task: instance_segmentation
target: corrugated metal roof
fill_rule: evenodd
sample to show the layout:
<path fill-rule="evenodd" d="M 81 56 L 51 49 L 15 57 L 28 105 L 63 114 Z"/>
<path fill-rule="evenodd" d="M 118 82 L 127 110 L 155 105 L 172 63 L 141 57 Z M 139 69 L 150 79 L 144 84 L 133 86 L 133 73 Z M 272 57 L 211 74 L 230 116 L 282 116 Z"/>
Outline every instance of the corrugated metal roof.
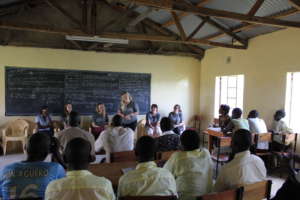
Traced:
<path fill-rule="evenodd" d="M 266 16 L 273 15 L 273 14 L 281 12 L 292 8 L 291 4 L 287 1 L 289 0 L 265 0 L 262 6 L 261 7 L 258 11 L 256 15 L 257 16 Z"/>
<path fill-rule="evenodd" d="M 245 14 L 249 12 L 257 0 L 212 0 L 203 7 Z M 282 12 L 292 8 L 292 5 L 286 0 L 265 0 L 259 10 L 257 11 L 256 16 L 267 16 Z M 252 38 L 258 35 L 269 33 L 281 29 L 277 27 L 265 26 L 261 26 L 250 30 L 244 31 L 239 32 L 238 35 L 243 38 Z M 187 35 L 194 31 L 197 26 L 201 23 L 201 19 L 199 17 L 192 15 L 187 15 L 181 19 L 181 23 Z M 158 23 L 162 24 L 172 19 L 171 14 L 167 11 L 160 10 L 153 12 L 149 15 L 149 18 Z M 220 32 L 220 30 L 211 25 L 206 23 L 202 28 L 195 36 L 194 38 L 201 38 Z M 233 20 L 221 18 L 211 17 L 216 21 L 223 26 L 229 29 L 239 26 L 242 22 L 237 20 Z M 218 39 L 212 40 L 214 41 L 228 43 L 232 43 L 232 38 L 226 35 Z M 296 21 L 300 21 L 300 14 L 294 15 L 284 18 L 287 20 Z M 166 28 L 180 35 L 176 25 L 172 25 Z M 142 6 L 136 9 L 139 13 L 145 12 L 147 8 Z M 201 0 L 190 0 L 192 3 L 197 4 Z M 206 49 L 209 47 L 200 46 Z"/>

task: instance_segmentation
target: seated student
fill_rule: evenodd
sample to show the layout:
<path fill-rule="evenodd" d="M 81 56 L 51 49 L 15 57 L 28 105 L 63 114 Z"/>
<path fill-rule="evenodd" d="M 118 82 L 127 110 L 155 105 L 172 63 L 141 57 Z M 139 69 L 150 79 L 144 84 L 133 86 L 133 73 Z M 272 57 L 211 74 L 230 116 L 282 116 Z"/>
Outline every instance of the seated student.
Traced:
<path fill-rule="evenodd" d="M 289 134 L 293 133 L 293 130 L 289 128 L 283 119 L 284 118 L 286 114 L 284 110 L 277 110 L 274 115 L 274 119 L 271 126 L 271 131 L 275 134 L 274 137 L 274 141 L 272 145 L 273 145 L 274 150 L 278 150 L 279 152 L 282 148 L 284 149 L 288 149 L 290 144 L 283 144 L 282 141 L 282 134 Z"/>
<path fill-rule="evenodd" d="M 199 196 L 212 192 L 213 182 L 213 163 L 209 151 L 206 149 L 200 149 L 200 140 L 199 136 L 197 132 L 192 130 L 187 130 L 182 133 L 180 138 L 184 151 L 178 152 L 173 153 L 172 155 L 165 165 L 164 168 L 169 170 L 174 176 L 176 180 L 178 194 L 181 200 L 192 200 Z"/>
<path fill-rule="evenodd" d="M 240 118 L 242 117 L 242 110 L 239 108 L 234 108 L 232 111 L 232 118 L 230 122 L 222 131 L 222 132 L 226 134 L 229 132 L 235 133 L 234 132 L 240 129 L 244 129 L 249 130 L 249 124 L 247 119 Z"/>
<path fill-rule="evenodd" d="M 96 112 L 93 114 L 92 119 L 91 127 L 91 131 L 95 138 L 96 139 L 98 138 L 101 132 L 105 130 L 106 126 L 107 126 L 109 121 L 105 106 L 103 103 L 98 103 L 96 107 Z"/>
<path fill-rule="evenodd" d="M 79 127 L 81 121 L 79 113 L 72 111 L 70 114 L 70 128 L 63 130 L 57 133 L 56 136 L 58 139 L 63 149 L 62 150 L 63 152 L 68 142 L 73 139 L 79 137 L 85 139 L 90 142 L 92 148 L 91 149 L 91 155 L 95 161 L 95 141 L 94 136 L 90 133 L 80 128 Z"/>
<path fill-rule="evenodd" d="M 36 116 L 35 121 L 37 125 L 37 132 L 44 132 L 52 136 L 53 136 L 54 131 L 53 130 L 53 126 L 51 117 L 48 112 L 48 106 L 42 106 L 40 110 L 40 113 Z"/>
<path fill-rule="evenodd" d="M 105 178 L 96 176 L 89 172 L 88 169 L 89 164 L 92 160 L 90 153 L 91 149 L 90 143 L 84 139 L 80 138 L 75 138 L 70 141 L 67 145 L 64 154 L 64 159 L 67 164 L 68 168 L 67 176 L 66 177 L 52 182 L 48 185 L 45 196 L 45 200 L 64 200 L 62 199 L 71 200 L 109 200 L 114 200 L 115 198 L 111 182 Z"/>
<path fill-rule="evenodd" d="M 220 127 L 222 131 L 222 129 L 223 129 L 230 123 L 231 119 L 229 115 L 228 115 L 230 110 L 230 106 L 226 105 L 227 104 L 222 104 L 221 106 L 220 104 L 219 113 L 219 122 L 218 127 Z"/>
<path fill-rule="evenodd" d="M 173 176 L 167 169 L 159 168 L 153 160 L 154 160 L 156 152 L 156 145 L 155 141 L 152 137 L 148 136 L 142 136 L 137 142 L 135 151 L 138 158 L 138 164 L 135 170 L 130 171 L 122 176 L 119 181 L 118 192 L 118 197 L 131 196 L 166 196 L 177 195 L 176 188 L 176 184 L 175 180 Z"/>
<path fill-rule="evenodd" d="M 175 134 L 172 129 L 173 129 L 172 122 L 169 118 L 165 117 L 163 119 L 162 117 L 161 124 L 162 136 L 156 138 L 158 146 L 157 149 L 158 153 L 159 152 L 169 151 L 178 150 L 180 145 L 180 139 L 179 135 Z"/>
<path fill-rule="evenodd" d="M 173 110 L 174 111 L 169 113 L 169 117 L 173 124 L 174 129 L 173 130 L 176 134 L 180 135 L 185 129 L 185 124 L 183 120 L 182 110 L 181 109 L 180 105 L 176 104 L 173 109 Z"/>
<path fill-rule="evenodd" d="M 99 150 L 104 149 L 106 153 L 106 162 L 110 162 L 110 153 L 116 152 L 129 151 L 133 150 L 134 148 L 134 133 L 132 129 L 130 128 L 124 128 L 122 125 L 122 117 L 119 115 L 115 115 L 112 120 L 112 122 L 111 127 L 109 127 L 104 131 L 102 133 L 95 143 L 95 148 L 96 152 L 101 151 Z"/>
<path fill-rule="evenodd" d="M 259 118 L 259 114 L 257 110 L 251 110 L 248 115 L 248 119 L 250 131 L 251 133 L 255 133 L 260 134 L 269 132 L 267 130 L 267 128 L 264 120 Z M 258 149 L 263 149 L 261 150 L 268 149 L 269 149 L 269 143 L 267 142 L 259 142 L 258 145 Z"/>
<path fill-rule="evenodd" d="M 215 191 L 218 192 L 224 191 L 230 189 L 234 189 L 241 185 L 250 184 L 262 181 L 266 179 L 266 169 L 264 163 L 261 158 L 255 155 L 251 155 L 250 151 L 251 141 L 251 134 L 248 130 L 240 129 L 233 134 L 232 141 L 232 151 L 234 156 L 232 160 L 228 163 L 223 166 L 217 179 L 215 185 Z"/>
<path fill-rule="evenodd" d="M 64 112 L 61 117 L 61 121 L 62 121 L 64 127 L 63 128 L 65 129 L 70 127 L 70 114 L 72 111 L 72 104 L 68 103 L 64 105 Z"/>
<path fill-rule="evenodd" d="M 145 124 L 146 131 L 148 135 L 153 136 L 151 135 L 157 136 L 161 135 L 161 131 L 159 123 L 160 121 L 160 113 L 158 112 L 158 108 L 157 104 L 152 104 L 151 107 L 151 111 L 147 113 L 146 118 L 146 126 Z"/>
<path fill-rule="evenodd" d="M 53 180 L 61 178 L 65 176 L 65 170 L 60 164 L 52 162 L 44 162 L 44 161 L 49 153 L 51 143 L 50 138 L 47 134 L 43 133 L 36 133 L 30 137 L 27 146 L 27 158 L 25 161 L 19 162 L 14 163 L 7 166 L 1 171 L 0 176 L 0 199 L 7 200 L 11 199 L 26 198 L 44 198 L 46 188 L 49 183 Z"/>

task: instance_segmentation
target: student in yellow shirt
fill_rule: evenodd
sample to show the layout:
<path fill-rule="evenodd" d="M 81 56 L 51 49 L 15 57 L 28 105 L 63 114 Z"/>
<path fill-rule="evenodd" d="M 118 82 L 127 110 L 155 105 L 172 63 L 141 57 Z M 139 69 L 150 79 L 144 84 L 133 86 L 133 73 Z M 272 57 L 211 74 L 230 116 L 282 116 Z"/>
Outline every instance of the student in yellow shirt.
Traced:
<path fill-rule="evenodd" d="M 67 145 L 64 154 L 64 159 L 68 166 L 68 171 L 66 177 L 52 182 L 47 186 L 45 198 L 47 200 L 64 200 L 62 199 L 70 200 L 115 200 L 115 197 L 111 182 L 103 177 L 98 177 L 89 172 L 88 169 L 89 164 L 92 160 L 92 156 L 90 155 L 91 147 L 90 143 L 86 140 L 82 138 L 73 138 Z"/>
<path fill-rule="evenodd" d="M 152 137 L 148 136 L 142 136 L 137 142 L 135 152 L 139 162 L 135 170 L 133 170 L 125 174 L 120 178 L 118 188 L 118 197 L 131 196 L 177 196 L 176 185 L 175 180 L 173 176 L 168 170 L 161 168 L 157 167 L 156 163 L 153 161 L 155 156 L 156 150 L 156 145 L 155 141 Z"/>
<path fill-rule="evenodd" d="M 211 192 L 213 187 L 213 183 L 212 179 L 213 173 L 213 165 L 210 154 L 208 150 L 204 148 L 200 149 L 200 140 L 199 136 L 197 132 L 192 130 L 187 130 L 183 132 L 180 138 L 184 151 L 178 152 L 173 153 L 171 157 L 167 162 L 164 167 L 164 168 L 169 170 L 174 176 L 176 180 L 177 188 L 180 199 L 185 200 L 192 200 L 197 198 L 195 197 Z"/>

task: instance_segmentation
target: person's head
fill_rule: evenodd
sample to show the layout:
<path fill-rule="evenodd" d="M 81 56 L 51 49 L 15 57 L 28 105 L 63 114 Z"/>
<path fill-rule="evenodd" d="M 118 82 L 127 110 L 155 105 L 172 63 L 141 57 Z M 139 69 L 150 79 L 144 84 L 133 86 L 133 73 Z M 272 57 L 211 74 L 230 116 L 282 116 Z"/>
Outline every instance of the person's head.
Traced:
<path fill-rule="evenodd" d="M 199 136 L 197 132 L 193 130 L 185 130 L 180 137 L 181 143 L 181 144 L 183 147 L 184 151 L 192 151 L 198 149 L 199 149 L 200 145 L 200 140 Z"/>
<path fill-rule="evenodd" d="M 26 149 L 27 153 L 27 161 L 29 162 L 38 161 L 42 161 L 46 158 L 50 151 L 50 147 L 51 143 L 50 136 L 45 133 L 38 133 L 40 132 L 33 134 L 29 139 L 27 143 Z"/>
<path fill-rule="evenodd" d="M 230 106 L 225 104 L 221 104 L 219 110 L 219 114 L 225 116 L 226 114 L 227 116 L 230 110 Z"/>
<path fill-rule="evenodd" d="M 72 104 L 68 103 L 64 105 L 64 109 L 65 113 L 71 113 L 72 109 Z"/>
<path fill-rule="evenodd" d="M 81 121 L 81 119 L 79 113 L 74 111 L 71 111 L 70 116 L 70 121 L 69 119 L 70 123 L 71 128 L 72 127 L 76 127 L 80 125 Z"/>
<path fill-rule="evenodd" d="M 102 103 L 98 103 L 96 107 L 96 112 L 103 115 L 106 115 L 106 111 L 105 104 Z"/>
<path fill-rule="evenodd" d="M 167 117 L 163 117 L 160 122 L 160 126 L 163 133 L 164 132 L 169 131 L 173 129 L 173 125 L 171 120 Z"/>
<path fill-rule="evenodd" d="M 233 134 L 232 141 L 232 149 L 233 153 L 237 153 L 245 151 L 250 149 L 252 138 L 252 137 L 251 133 L 247 130 L 243 129 L 239 129 Z"/>
<path fill-rule="evenodd" d="M 121 102 L 127 104 L 129 104 L 133 99 L 131 95 L 129 94 L 131 93 L 125 92 L 124 92 L 121 97 Z"/>
<path fill-rule="evenodd" d="M 259 116 L 259 114 L 257 110 L 251 110 L 248 115 L 248 118 L 258 118 Z"/>
<path fill-rule="evenodd" d="M 87 169 L 89 164 L 93 160 L 90 154 L 91 150 L 91 144 L 86 140 L 82 138 L 75 138 L 68 142 L 68 143 L 64 151 L 64 155 L 63 156 L 64 160 L 67 165 L 69 170 L 80 170 Z"/>
<path fill-rule="evenodd" d="M 112 123 L 110 124 L 114 127 L 117 127 L 122 126 L 122 117 L 119 115 L 115 115 L 112 119 Z"/>
<path fill-rule="evenodd" d="M 173 112 L 177 113 L 182 112 L 181 107 L 180 105 L 176 104 L 175 106 L 174 104 L 173 111 Z"/>
<path fill-rule="evenodd" d="M 274 120 L 278 121 L 285 117 L 286 115 L 285 111 L 281 109 L 282 110 L 277 110 L 274 115 Z"/>
<path fill-rule="evenodd" d="M 151 106 L 151 110 L 152 114 L 156 114 L 158 111 L 158 105 L 156 104 L 152 104 Z"/>
<path fill-rule="evenodd" d="M 155 139 L 149 136 L 141 136 L 143 137 L 139 138 L 136 144 L 135 151 L 135 153 L 139 160 L 139 162 L 146 162 L 151 161 L 155 159 L 156 150 L 157 146 Z"/>
<path fill-rule="evenodd" d="M 235 119 L 241 118 L 242 114 L 242 110 L 239 108 L 234 108 L 232 111 L 232 118 Z"/>
<path fill-rule="evenodd" d="M 47 116 L 48 114 L 48 106 L 45 105 L 41 107 L 40 110 L 40 114 L 44 116 Z"/>

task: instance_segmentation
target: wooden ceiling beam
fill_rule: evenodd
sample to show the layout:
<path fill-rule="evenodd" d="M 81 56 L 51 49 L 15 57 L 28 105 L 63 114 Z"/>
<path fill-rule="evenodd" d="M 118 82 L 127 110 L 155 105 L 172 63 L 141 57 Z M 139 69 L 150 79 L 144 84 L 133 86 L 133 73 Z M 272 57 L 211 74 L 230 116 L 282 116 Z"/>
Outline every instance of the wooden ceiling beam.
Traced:
<path fill-rule="evenodd" d="M 228 44 L 198 39 L 192 39 L 189 41 L 184 41 L 175 39 L 169 36 L 153 35 L 138 34 L 126 33 L 103 33 L 95 35 L 84 32 L 80 30 L 63 30 L 53 29 L 49 27 L 37 25 L 27 24 L 21 24 L 9 23 L 0 21 L 0 28 L 10 30 L 28 31 L 39 32 L 44 33 L 57 34 L 65 36 L 67 35 L 84 36 L 92 36 L 90 37 L 96 36 L 106 38 L 121 39 L 141 41 L 150 41 L 155 42 L 174 43 L 180 44 L 197 45 L 205 45 L 223 47 L 227 48 L 242 49 L 246 49 L 246 47 L 244 46 Z"/>
<path fill-rule="evenodd" d="M 186 40 L 188 41 L 189 40 L 195 36 L 205 24 L 206 24 L 207 20 L 205 17 L 201 22 L 194 30 L 187 38 Z"/>
<path fill-rule="evenodd" d="M 150 15 L 154 10 L 155 9 L 149 8 L 143 13 L 142 13 L 136 17 L 136 18 L 129 22 L 129 26 L 135 26 Z"/>
<path fill-rule="evenodd" d="M 197 7 L 195 6 L 194 8 L 188 7 L 183 3 L 177 2 L 170 0 L 161 1 L 157 0 L 145 1 L 147 0 L 118 0 L 120 1 L 133 2 L 139 5 L 155 7 L 156 8 L 170 11 L 183 12 L 184 12 L 196 15 L 200 15 L 209 16 L 228 19 L 241 21 L 244 22 L 257 24 L 274 26 L 279 27 L 287 27 L 300 28 L 300 22 L 289 21 L 277 19 L 274 19 L 266 17 L 250 16 L 243 14 L 232 12 L 227 11 L 208 8 L 201 7 Z"/>
<path fill-rule="evenodd" d="M 62 7 L 54 0 L 45 0 L 45 1 L 48 5 L 56 10 L 63 15 L 73 23 L 79 26 L 80 27 L 82 26 L 80 21 L 74 17 L 66 10 Z"/>
<path fill-rule="evenodd" d="M 230 36 L 235 39 L 243 45 L 248 46 L 248 41 L 240 37 L 234 33 L 230 30 L 225 27 L 210 17 L 208 16 L 204 17 L 206 16 L 197 15 L 197 17 L 198 17 L 202 20 L 206 19 L 209 24 L 213 26 Z M 191 8 L 192 10 L 195 6 L 192 3 L 187 0 L 182 0 L 186 6 Z"/>
<path fill-rule="evenodd" d="M 169 36 L 175 39 L 181 37 L 174 32 L 164 27 L 162 27 L 162 25 L 157 23 L 150 19 L 146 18 L 141 22 L 141 23 L 145 25 L 150 29 L 153 31 L 160 33 L 164 35 Z M 205 50 L 202 48 L 196 45 L 197 46 L 189 45 L 184 45 L 188 48 L 200 54 L 202 55 L 200 56 L 204 56 L 204 54 Z M 98 0 L 99 3 L 104 3 L 111 8 L 117 11 L 121 12 L 125 12 L 126 10 L 126 8 L 109 4 L 105 1 L 102 1 Z M 131 14 L 135 17 L 136 17 L 140 14 L 132 10 Z"/>
<path fill-rule="evenodd" d="M 181 24 L 179 19 L 176 13 L 177 12 L 171 12 L 171 14 L 175 22 L 177 28 L 180 34 L 180 36 L 182 40 L 186 40 L 186 34 L 182 25 Z"/>
<path fill-rule="evenodd" d="M 269 18 L 278 19 L 292 15 L 300 12 L 300 11 L 294 8 L 292 8 L 286 11 L 282 12 L 281 12 L 277 14 L 268 16 Z M 256 24 L 243 23 L 243 24 L 237 27 L 232 29 L 232 32 L 236 32 L 234 33 L 241 31 L 249 30 L 256 27 L 257 27 L 261 26 Z M 224 32 L 220 32 L 215 34 L 213 34 L 202 38 L 200 39 L 209 40 L 216 39 L 224 36 L 225 34 Z"/>
<path fill-rule="evenodd" d="M 300 10 L 300 0 L 289 0 L 289 1 L 293 6 L 294 7 L 299 10 Z"/>
<path fill-rule="evenodd" d="M 250 10 L 247 15 L 250 16 L 255 16 L 255 15 L 262 5 L 263 4 L 265 0 L 257 0 Z"/>
<path fill-rule="evenodd" d="M 175 24 L 175 21 L 172 19 L 169 20 L 161 25 L 164 27 L 167 27 Z M 203 0 L 201 1 L 195 6 L 200 7 L 201 7 L 212 1 L 213 0 Z M 178 16 L 178 17 L 180 20 L 186 16 L 190 15 L 188 14 L 190 13 L 186 13 L 182 12 L 183 13 L 179 13 Z"/>

